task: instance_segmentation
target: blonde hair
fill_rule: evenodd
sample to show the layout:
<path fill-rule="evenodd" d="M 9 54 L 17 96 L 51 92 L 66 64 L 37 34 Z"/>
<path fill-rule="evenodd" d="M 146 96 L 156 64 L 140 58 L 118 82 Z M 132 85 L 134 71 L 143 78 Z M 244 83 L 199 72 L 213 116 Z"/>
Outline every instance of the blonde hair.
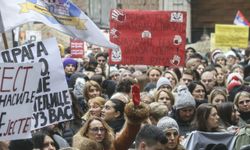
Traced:
<path fill-rule="evenodd" d="M 93 102 L 95 104 L 96 104 L 102 108 L 104 105 L 106 101 L 103 97 L 97 96 L 97 97 L 89 99 L 88 103 Z"/>
<path fill-rule="evenodd" d="M 237 93 L 234 99 L 234 103 L 238 108 L 238 102 L 241 96 L 242 97 L 246 97 L 250 98 L 250 93 L 246 91 L 242 91 L 238 93 Z"/>
<path fill-rule="evenodd" d="M 155 95 L 155 100 L 157 103 L 161 92 L 163 92 L 167 93 L 171 101 L 171 105 L 173 106 L 175 102 L 175 100 L 174 95 L 170 92 L 164 89 L 161 89 L 157 91 Z"/>
<path fill-rule="evenodd" d="M 227 93 L 225 89 L 221 88 L 217 88 L 219 87 L 215 88 L 216 89 L 212 90 L 208 97 L 208 102 L 212 104 L 214 97 L 218 95 L 218 94 L 222 95 L 225 99 L 225 102 L 228 101 L 227 97 Z"/>
<path fill-rule="evenodd" d="M 95 81 L 91 80 L 87 82 L 86 82 L 83 92 L 84 98 L 88 101 L 90 98 L 88 92 L 89 94 L 90 89 L 92 86 L 96 88 L 98 88 L 96 89 L 100 91 L 100 95 L 102 91 L 101 86 Z"/>
<path fill-rule="evenodd" d="M 100 121 L 106 130 L 106 133 L 104 139 L 100 144 L 102 144 L 103 148 L 106 149 L 110 149 L 112 145 L 112 143 L 114 139 L 114 135 L 113 131 L 105 121 L 98 117 L 90 117 L 79 130 L 77 133 L 78 134 L 83 137 L 88 138 L 87 135 L 88 132 L 90 127 L 90 123 L 95 120 Z"/>

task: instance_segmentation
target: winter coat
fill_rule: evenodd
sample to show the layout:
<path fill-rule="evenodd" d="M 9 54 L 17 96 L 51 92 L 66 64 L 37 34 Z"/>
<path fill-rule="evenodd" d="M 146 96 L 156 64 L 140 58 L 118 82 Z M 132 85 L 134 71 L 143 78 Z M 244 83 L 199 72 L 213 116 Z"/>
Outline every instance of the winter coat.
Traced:
<path fill-rule="evenodd" d="M 140 129 L 141 125 L 142 122 L 148 118 L 149 114 L 149 108 L 146 104 L 142 103 L 138 106 L 133 106 L 135 105 L 131 102 L 125 106 L 125 111 L 126 120 L 124 126 L 120 132 L 115 138 L 112 142 L 112 144 L 110 150 L 128 150 L 130 146 L 133 142 L 134 141 L 137 134 Z M 73 138 L 73 147 L 75 147 L 79 149 L 80 150 L 104 150 L 103 146 L 99 143 L 89 139 L 80 134 L 76 134 Z"/>

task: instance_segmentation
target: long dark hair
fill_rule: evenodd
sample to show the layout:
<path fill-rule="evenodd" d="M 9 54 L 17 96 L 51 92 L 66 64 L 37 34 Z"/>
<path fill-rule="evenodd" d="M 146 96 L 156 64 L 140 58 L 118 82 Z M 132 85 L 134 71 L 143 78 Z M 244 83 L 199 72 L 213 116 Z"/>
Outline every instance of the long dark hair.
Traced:
<path fill-rule="evenodd" d="M 59 146 L 56 142 L 53 137 L 49 136 L 50 135 L 45 133 L 45 132 L 40 131 L 35 133 L 32 135 L 33 148 L 36 148 L 42 150 L 44 146 L 44 140 L 46 136 L 52 137 L 50 138 L 54 141 L 56 150 L 60 149 L 59 148 Z"/>
<path fill-rule="evenodd" d="M 226 102 L 222 103 L 216 106 L 217 107 L 218 115 L 219 115 L 221 120 L 226 126 L 227 127 L 231 126 L 232 125 L 237 125 L 237 122 L 233 122 L 232 118 L 231 120 L 232 113 L 234 110 L 234 104 L 231 102 Z"/>
<path fill-rule="evenodd" d="M 110 101 L 115 104 L 114 107 L 114 108 L 116 112 L 119 111 L 120 112 L 120 116 L 117 118 L 123 118 L 124 117 L 124 113 L 125 103 L 118 99 L 111 99 L 108 101 Z"/>

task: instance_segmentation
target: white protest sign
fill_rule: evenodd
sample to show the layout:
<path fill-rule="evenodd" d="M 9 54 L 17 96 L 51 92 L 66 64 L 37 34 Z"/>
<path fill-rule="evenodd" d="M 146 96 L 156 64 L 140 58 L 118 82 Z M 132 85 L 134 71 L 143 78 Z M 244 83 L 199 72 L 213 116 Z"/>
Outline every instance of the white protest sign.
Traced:
<path fill-rule="evenodd" d="M 68 88 L 66 81 L 61 58 L 59 50 L 58 45 L 55 38 L 50 39 L 29 44 L 3 51 L 0 52 L 0 62 L 11 62 L 15 63 L 28 62 L 42 62 L 42 70 L 40 76 L 35 103 L 34 104 L 34 110 L 32 124 L 33 129 L 37 129 L 52 124 L 68 120 L 73 119 L 72 106 L 71 98 L 69 93 Z"/>
<path fill-rule="evenodd" d="M 38 86 L 38 82 L 41 70 L 41 63 L 0 63 L 0 122 L 0 140 L 10 140 L 30 138 L 31 136 L 31 120 L 33 111 L 33 107 L 35 99 L 36 90 Z"/>

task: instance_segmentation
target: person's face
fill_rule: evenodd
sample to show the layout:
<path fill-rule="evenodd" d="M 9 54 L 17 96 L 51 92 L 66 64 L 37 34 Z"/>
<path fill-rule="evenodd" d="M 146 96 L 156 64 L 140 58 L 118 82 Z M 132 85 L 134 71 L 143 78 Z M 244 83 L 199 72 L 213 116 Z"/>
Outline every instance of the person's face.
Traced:
<path fill-rule="evenodd" d="M 240 116 L 240 112 L 239 114 L 237 107 L 236 108 L 235 104 L 231 115 L 231 121 L 235 124 L 233 125 L 237 125 L 239 121 Z"/>
<path fill-rule="evenodd" d="M 191 69 L 192 70 L 198 69 L 196 68 L 201 64 L 201 60 L 197 58 L 193 58 L 189 59 L 186 63 L 186 67 Z"/>
<path fill-rule="evenodd" d="M 179 136 L 178 132 L 174 129 L 167 129 L 166 132 L 166 136 L 168 140 L 168 143 L 166 145 L 166 149 L 171 149 L 171 150 L 176 148 L 177 147 L 179 143 L 178 142 Z"/>
<path fill-rule="evenodd" d="M 215 84 L 214 78 L 214 74 L 211 72 L 204 72 L 201 77 L 201 81 L 205 87 L 207 92 L 209 93 L 213 88 Z"/>
<path fill-rule="evenodd" d="M 188 74 L 183 74 L 181 79 L 180 82 L 180 83 L 184 85 L 185 83 L 185 85 L 189 85 L 192 80 L 193 82 L 193 76 Z"/>
<path fill-rule="evenodd" d="M 217 110 L 214 108 L 212 108 L 207 120 L 208 125 L 207 123 L 209 129 L 212 130 L 210 129 L 214 129 L 218 128 L 219 124 L 219 117 L 217 113 Z"/>
<path fill-rule="evenodd" d="M 238 102 L 238 106 L 240 111 L 245 112 L 250 112 L 250 98 L 246 96 L 240 96 Z"/>
<path fill-rule="evenodd" d="M 88 93 L 89 97 L 90 98 L 94 98 L 98 96 L 100 96 L 100 94 L 101 94 L 99 89 L 97 87 L 93 86 L 91 86 Z"/>
<path fill-rule="evenodd" d="M 101 117 L 99 116 L 101 116 L 101 112 L 102 108 L 97 104 L 91 101 L 89 103 L 89 112 L 91 116 Z"/>
<path fill-rule="evenodd" d="M 221 68 L 217 68 L 217 72 L 216 79 L 217 83 L 221 84 L 224 83 L 225 78 L 225 74 L 222 70 Z"/>
<path fill-rule="evenodd" d="M 226 60 L 223 58 L 219 58 L 216 60 L 216 64 L 218 64 L 222 66 L 225 66 L 226 64 Z"/>
<path fill-rule="evenodd" d="M 195 53 L 192 49 L 187 49 L 186 52 L 186 59 L 187 59 L 192 55 Z"/>
<path fill-rule="evenodd" d="M 181 120 L 186 122 L 187 121 L 191 121 L 194 115 L 195 110 L 194 109 L 196 108 L 192 107 L 185 107 L 187 108 L 183 108 L 179 110 L 179 116 Z"/>
<path fill-rule="evenodd" d="M 131 72 L 127 71 L 125 72 L 123 72 L 122 75 L 122 80 L 127 79 L 133 78 L 132 77 L 132 76 Z"/>
<path fill-rule="evenodd" d="M 120 74 L 118 73 L 116 74 L 114 74 L 111 78 L 111 80 L 113 80 L 117 82 L 118 82 L 120 78 Z"/>
<path fill-rule="evenodd" d="M 143 140 L 139 145 L 138 149 L 136 150 L 164 150 L 164 145 L 159 142 L 156 142 L 158 143 L 151 145 L 147 145 Z"/>
<path fill-rule="evenodd" d="M 204 100 L 205 98 L 205 90 L 202 86 L 197 84 L 197 85 L 193 91 L 192 94 L 195 100 Z"/>
<path fill-rule="evenodd" d="M 52 138 L 46 135 L 43 143 L 43 149 L 41 150 L 56 150 L 55 145 L 55 144 Z"/>
<path fill-rule="evenodd" d="M 108 122 L 109 121 L 110 121 L 118 117 L 119 117 L 120 113 L 121 112 L 116 112 L 114 106 L 116 105 L 111 101 L 107 101 L 104 106 L 102 110 L 102 114 L 101 115 L 102 119 L 103 119 Z"/>
<path fill-rule="evenodd" d="M 174 86 L 175 88 L 176 82 L 173 76 L 169 73 L 165 73 L 164 78 L 165 76 L 168 80 L 169 79 L 170 82 L 173 88 Z"/>
<path fill-rule="evenodd" d="M 95 69 L 95 74 L 101 75 L 102 73 L 102 68 L 99 66 L 98 65 Z"/>
<path fill-rule="evenodd" d="M 89 124 L 89 128 L 86 135 L 88 138 L 97 142 L 102 142 L 104 140 L 106 132 L 106 130 L 102 123 L 103 122 L 101 122 L 98 120 L 94 120 Z"/>
<path fill-rule="evenodd" d="M 233 66 L 236 62 L 236 58 L 232 56 L 228 56 L 227 59 L 226 63 L 228 64 L 226 65 Z"/>
<path fill-rule="evenodd" d="M 103 65 L 107 62 L 106 61 L 105 57 L 101 56 L 97 58 L 97 63 L 102 66 L 105 66 Z"/>
<path fill-rule="evenodd" d="M 74 73 L 76 68 L 75 68 L 73 64 L 69 64 L 65 66 L 64 70 L 66 74 L 73 74 Z"/>
<path fill-rule="evenodd" d="M 196 69 L 199 74 L 201 75 L 204 70 L 204 68 L 205 68 L 203 64 L 201 64 L 196 68 L 198 69 Z"/>
<path fill-rule="evenodd" d="M 225 102 L 225 98 L 222 94 L 217 94 L 214 98 L 213 97 L 212 104 L 217 105 L 222 103 Z"/>
<path fill-rule="evenodd" d="M 171 104 L 171 100 L 169 96 L 166 92 L 163 91 L 159 93 L 158 102 L 163 104 L 167 106 L 169 109 L 170 111 L 172 106 Z"/>
<path fill-rule="evenodd" d="M 157 82 L 160 77 L 160 72 L 157 70 L 154 69 L 150 71 L 149 74 L 149 78 L 150 82 Z"/>
<path fill-rule="evenodd" d="M 244 78 L 244 73 L 243 69 L 242 69 L 238 67 L 239 68 L 236 68 L 232 71 L 238 73 Z"/>

